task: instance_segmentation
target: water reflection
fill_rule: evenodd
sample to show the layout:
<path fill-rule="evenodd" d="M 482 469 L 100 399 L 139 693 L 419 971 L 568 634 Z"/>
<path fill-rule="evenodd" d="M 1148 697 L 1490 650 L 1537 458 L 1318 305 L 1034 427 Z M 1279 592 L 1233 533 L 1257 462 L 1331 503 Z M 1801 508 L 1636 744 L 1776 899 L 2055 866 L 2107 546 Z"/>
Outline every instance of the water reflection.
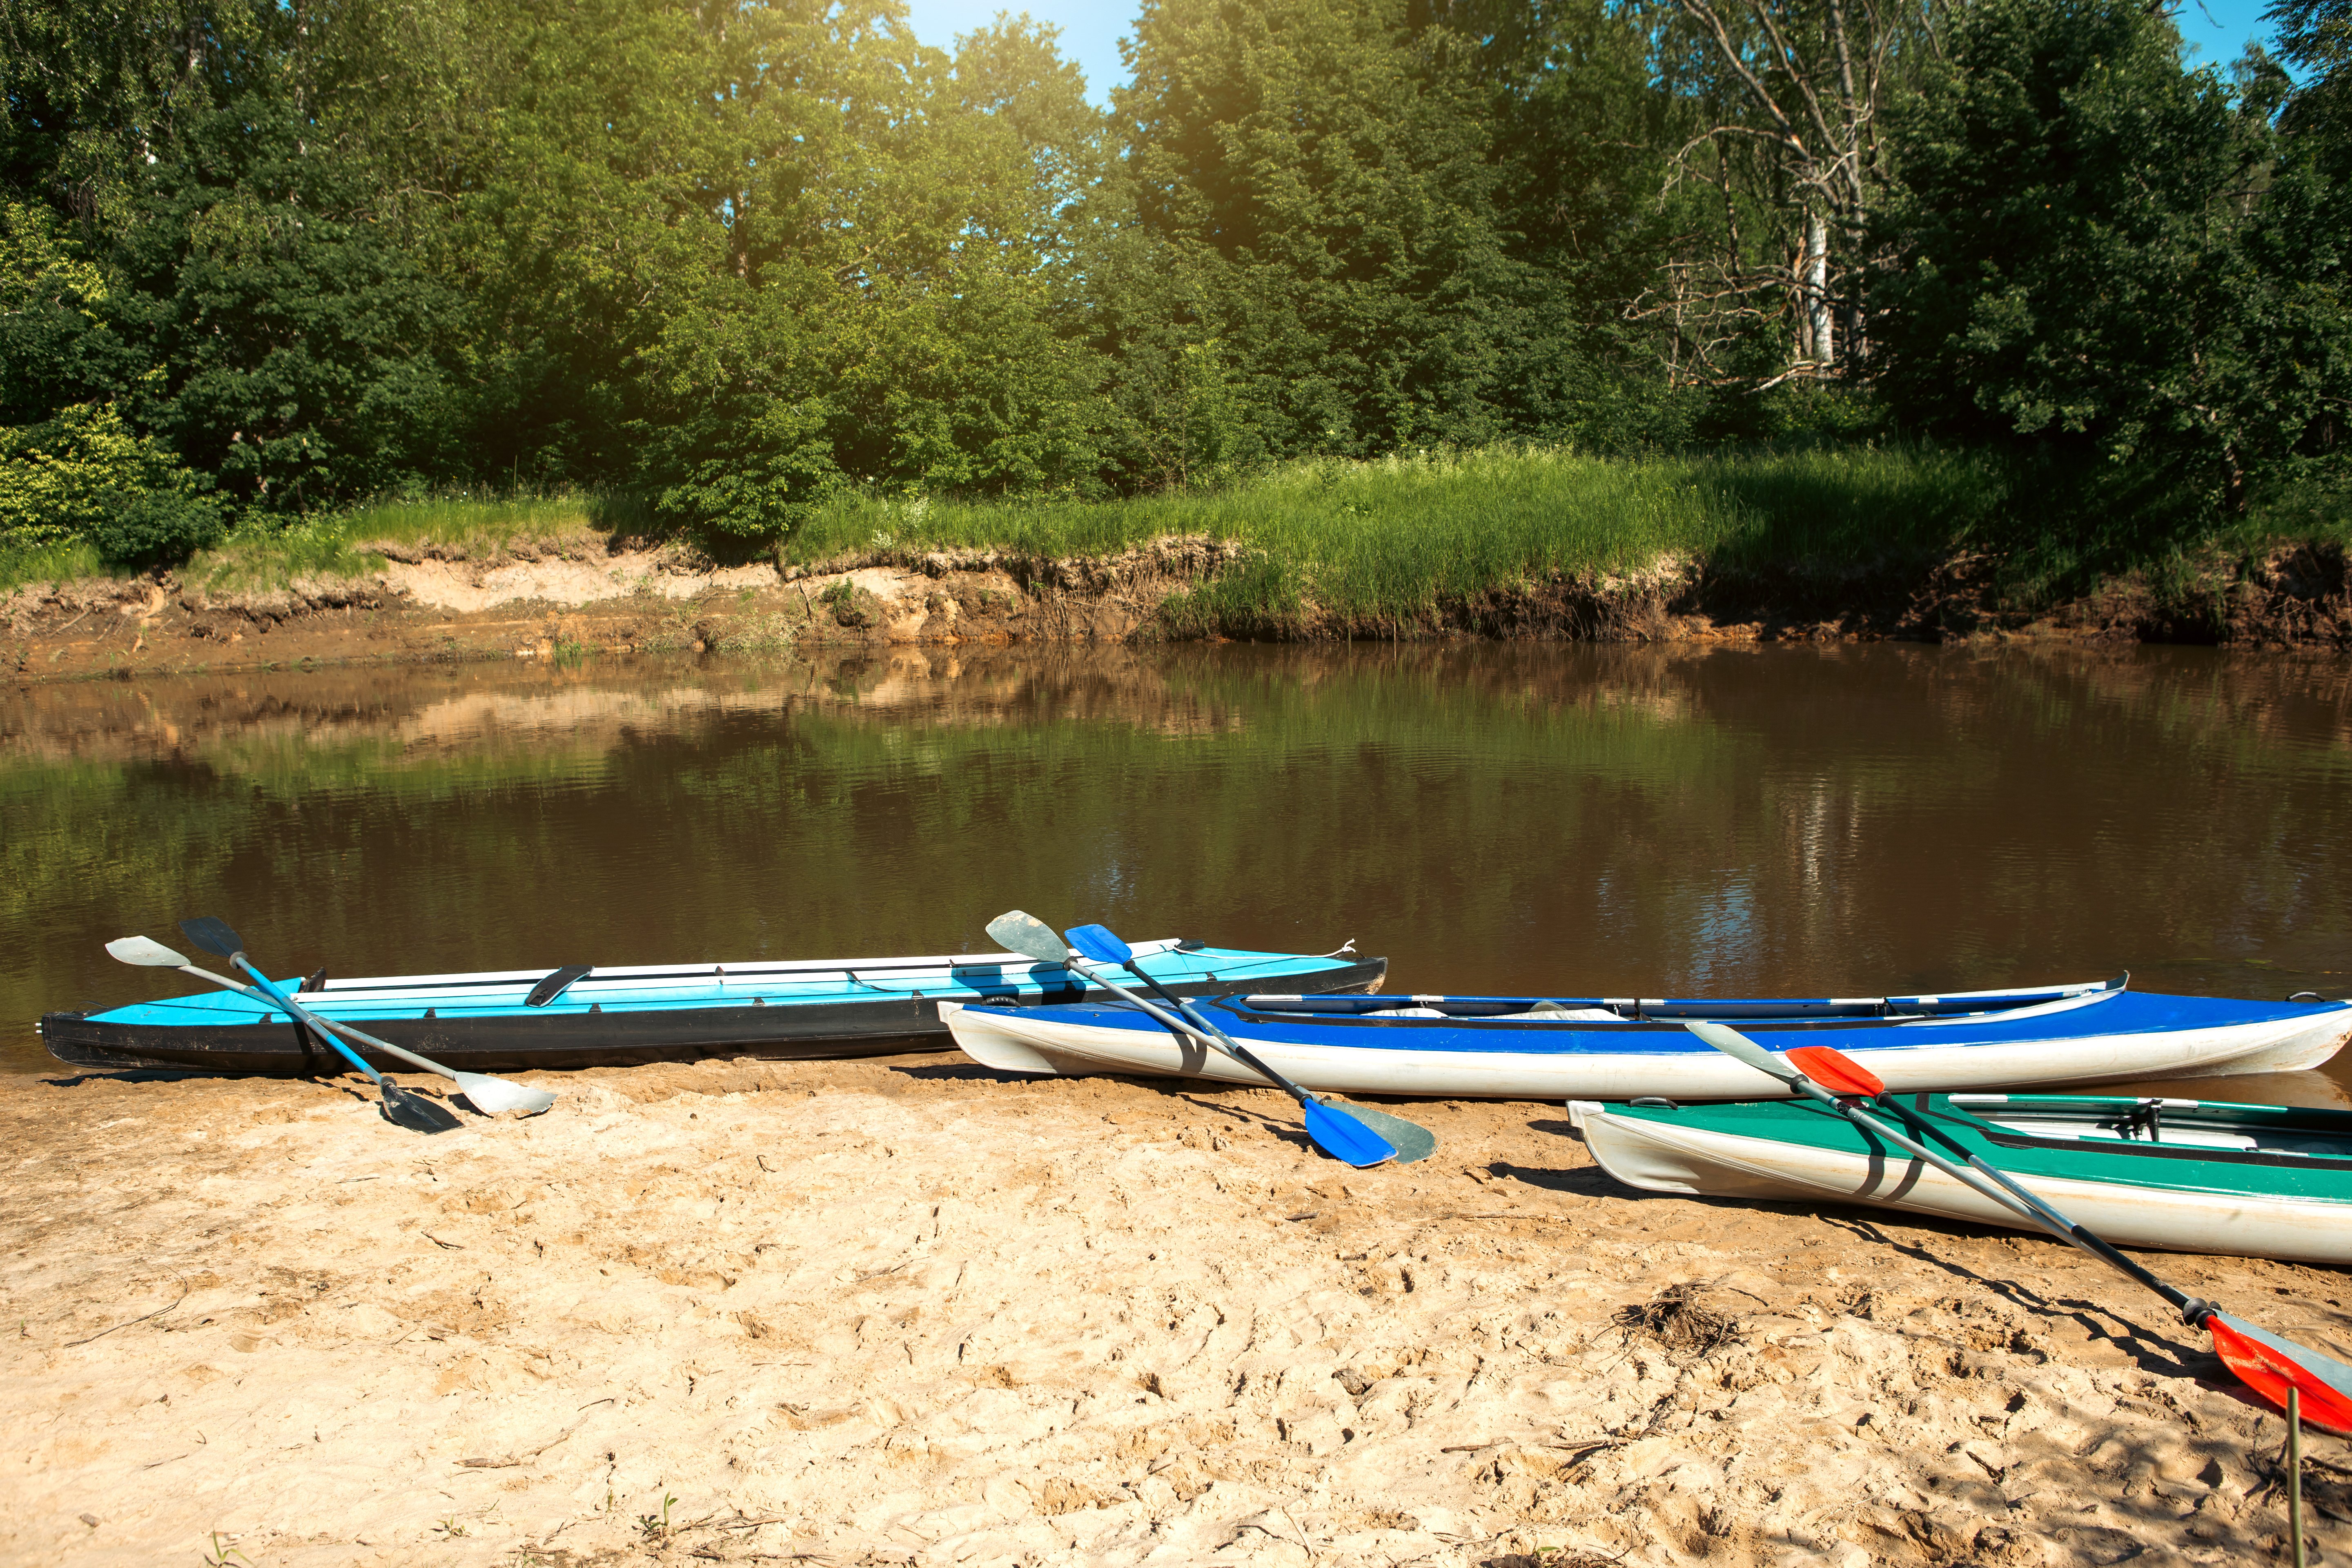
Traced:
<path fill-rule="evenodd" d="M 978 945 L 986 918 L 1016 904 L 1059 921 L 1321 952 L 1349 937 L 1395 960 L 1393 984 L 1412 990 L 1868 994 L 2102 976 L 2130 967 L 2138 984 L 2232 995 L 2352 990 L 2352 666 L 2172 649 L 1981 653 L 1909 647 L 1679 650 L 1469 646 L 1360 650 L 1234 647 L 891 656 L 851 662 L 655 662 L 320 672 L 30 688 L 0 698 L 2 1065 L 40 1066 L 30 1021 L 42 1008 L 148 994 L 152 979 L 109 964 L 98 944 L 199 910 L 228 915 L 278 971 L 396 972 L 682 958 L 867 954 Z"/>

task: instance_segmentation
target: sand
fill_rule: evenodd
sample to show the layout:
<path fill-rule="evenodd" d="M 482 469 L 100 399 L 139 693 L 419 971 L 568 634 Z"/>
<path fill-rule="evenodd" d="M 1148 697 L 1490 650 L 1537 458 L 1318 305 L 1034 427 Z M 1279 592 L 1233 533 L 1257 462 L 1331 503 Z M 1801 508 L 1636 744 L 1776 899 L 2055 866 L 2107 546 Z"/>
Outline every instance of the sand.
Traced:
<path fill-rule="evenodd" d="M 562 1093 L 553 1112 L 425 1137 L 383 1123 L 352 1083 L 0 1079 L 14 1174 L 0 1211 L 7 1353 L 0 1368 L 0 1560 L 12 1563 L 553 1564 L 660 1563 L 1484 1564 L 2245 1563 L 2280 1550 L 2282 1421 L 2252 1405 L 2162 1305 L 2053 1243 L 1964 1227 L 1634 1194 L 1593 1169 L 1556 1106 L 1402 1105 L 1443 1141 L 1430 1163 L 1358 1173 L 1304 1148 L 1280 1096 L 1109 1079 L 1013 1082 L 935 1055 L 845 1064 L 722 1064 L 530 1077 Z M 2259 1321 L 2343 1353 L 2352 1343 L 2341 1274 L 2261 1261 L 2173 1257 L 2160 1269 Z M 2352 1455 L 2316 1436 L 2307 1483 L 2318 1563 L 2352 1555 Z"/>

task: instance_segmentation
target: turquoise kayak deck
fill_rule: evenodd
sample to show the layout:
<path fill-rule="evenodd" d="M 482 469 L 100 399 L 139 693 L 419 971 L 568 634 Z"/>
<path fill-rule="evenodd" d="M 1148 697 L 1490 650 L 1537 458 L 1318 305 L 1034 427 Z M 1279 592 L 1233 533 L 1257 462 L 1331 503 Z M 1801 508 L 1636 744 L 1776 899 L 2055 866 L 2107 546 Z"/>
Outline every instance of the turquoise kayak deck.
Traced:
<path fill-rule="evenodd" d="M 1867 1108 L 1919 1141 L 1961 1160 L 1973 1153 L 2031 1184 L 2036 1178 L 2099 1183 L 2127 1188 L 2352 1204 L 2352 1112 L 2227 1102 L 2087 1096 L 1906 1093 Z M 1824 1106 L 1807 1100 L 1662 1106 L 1609 1102 L 1604 1109 L 1613 1117 L 1885 1160 L 1897 1166 L 1913 1159 Z"/>

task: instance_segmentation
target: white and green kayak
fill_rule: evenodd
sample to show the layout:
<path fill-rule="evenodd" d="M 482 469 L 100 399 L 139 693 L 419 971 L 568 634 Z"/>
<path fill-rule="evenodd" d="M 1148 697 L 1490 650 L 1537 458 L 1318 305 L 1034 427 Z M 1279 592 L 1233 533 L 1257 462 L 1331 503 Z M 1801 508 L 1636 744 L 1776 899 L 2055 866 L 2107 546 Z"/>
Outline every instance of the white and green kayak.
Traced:
<path fill-rule="evenodd" d="M 1885 1095 L 1872 1110 L 1924 1143 L 1962 1160 L 1973 1153 L 2016 1177 L 2082 1226 L 2119 1245 L 2343 1265 L 2352 1262 L 2352 1112 L 2170 1099 L 1968 1093 Z M 1619 1104 L 1571 1100 L 1567 1110 L 1596 1161 L 1615 1179 L 1651 1191 L 1787 1202 L 1860 1204 L 2021 1228 L 2015 1214 L 1811 1100 L 1680 1105 L 1664 1100 Z"/>

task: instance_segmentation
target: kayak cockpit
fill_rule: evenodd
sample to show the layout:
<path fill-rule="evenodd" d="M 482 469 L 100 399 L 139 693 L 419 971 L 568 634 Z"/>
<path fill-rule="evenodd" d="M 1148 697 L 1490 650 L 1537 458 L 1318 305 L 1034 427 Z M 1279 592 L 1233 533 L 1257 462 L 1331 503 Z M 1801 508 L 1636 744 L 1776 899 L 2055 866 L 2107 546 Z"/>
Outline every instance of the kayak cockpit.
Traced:
<path fill-rule="evenodd" d="M 1345 995 L 1246 994 L 1230 1002 L 1252 1016 L 1323 1021 L 1445 1020 L 1472 1026 L 1523 1024 L 1594 1026 L 1678 1024 L 1702 1020 L 1737 1024 L 1940 1024 L 2030 1016 L 2079 1007 L 2123 994 L 2128 974 L 2109 981 L 2026 989 L 1901 996 L 1787 999 L 1705 999 L 1657 997 L 1511 997 L 1433 994 Z"/>
<path fill-rule="evenodd" d="M 2202 1152 L 2298 1155 L 2352 1161 L 2352 1116 L 2344 1112 L 2158 1098 L 1955 1094 L 1947 1100 L 1950 1107 L 1996 1131 L 2039 1141 L 2052 1140 Z"/>

